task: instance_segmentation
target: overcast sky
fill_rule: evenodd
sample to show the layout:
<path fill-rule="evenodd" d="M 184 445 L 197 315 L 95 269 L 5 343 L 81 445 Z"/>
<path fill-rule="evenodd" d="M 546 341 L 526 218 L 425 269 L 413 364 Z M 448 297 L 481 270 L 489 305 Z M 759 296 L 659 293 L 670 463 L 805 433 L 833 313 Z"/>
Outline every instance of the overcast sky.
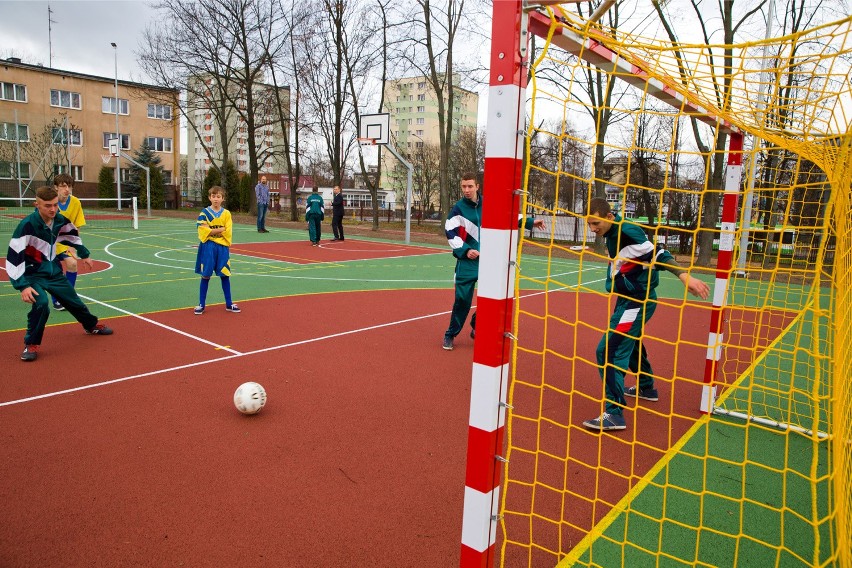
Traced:
<path fill-rule="evenodd" d="M 136 65 L 134 51 L 138 49 L 139 40 L 148 23 L 154 19 L 156 12 L 148 2 L 136 0 L 117 1 L 113 0 L 95 1 L 65 0 L 37 1 L 0 0 L 0 58 L 19 57 L 26 63 L 39 64 L 59 69 L 111 78 L 115 77 L 115 51 L 110 44 L 117 43 L 117 56 L 118 78 L 122 80 L 144 80 Z M 48 3 L 51 11 L 51 31 L 48 30 Z"/>

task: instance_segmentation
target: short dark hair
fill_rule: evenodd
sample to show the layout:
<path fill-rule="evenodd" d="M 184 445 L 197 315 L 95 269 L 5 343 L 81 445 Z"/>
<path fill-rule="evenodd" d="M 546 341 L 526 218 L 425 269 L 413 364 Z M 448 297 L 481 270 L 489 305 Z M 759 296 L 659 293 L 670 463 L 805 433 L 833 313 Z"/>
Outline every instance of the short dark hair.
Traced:
<path fill-rule="evenodd" d="M 54 177 L 53 183 L 55 187 L 64 184 L 68 185 L 70 187 L 74 187 L 74 181 L 73 177 L 68 174 L 64 173 L 60 173 Z"/>
<path fill-rule="evenodd" d="M 589 204 L 589 214 L 604 218 L 612 212 L 611 207 L 608 201 L 604 198 L 596 197 L 591 200 Z"/>
<path fill-rule="evenodd" d="M 472 180 L 478 184 L 478 178 L 477 174 L 470 172 L 466 172 L 461 175 L 461 180 Z"/>
<path fill-rule="evenodd" d="M 35 193 L 37 198 L 41 199 L 45 201 L 50 201 L 58 197 L 58 193 L 54 187 L 50 186 L 42 186 L 37 189 Z"/>
<path fill-rule="evenodd" d="M 227 195 L 223 187 L 216 185 L 210 187 L 208 191 L 208 195 L 219 194 L 223 195 L 223 196 Z"/>

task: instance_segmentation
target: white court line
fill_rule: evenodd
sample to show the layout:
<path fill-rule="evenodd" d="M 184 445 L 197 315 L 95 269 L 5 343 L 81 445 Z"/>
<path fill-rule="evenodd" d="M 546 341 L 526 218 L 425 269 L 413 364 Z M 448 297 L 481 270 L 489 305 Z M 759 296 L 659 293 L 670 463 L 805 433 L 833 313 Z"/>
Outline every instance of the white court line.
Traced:
<path fill-rule="evenodd" d="M 449 314 L 451 310 L 445 311 L 366 327 L 300 341 L 265 348 L 247 352 L 234 352 L 234 354 L 204 361 L 177 366 L 82 386 L 0 403 L 0 407 L 9 406 L 81 391 L 161 374 L 183 369 L 188 369 L 232 359 L 323 341 L 358 333 L 416 321 Z"/>
<path fill-rule="evenodd" d="M 117 307 L 108 303 L 102 302 L 90 297 L 78 294 L 80 298 L 86 299 L 90 302 L 106 307 L 141 320 L 155 325 L 197 341 L 207 344 L 216 348 L 236 354 L 240 354 L 240 352 L 218 344 L 188 333 L 137 314 Z"/>
<path fill-rule="evenodd" d="M 194 368 L 227 360 L 239 358 L 337 338 L 349 335 L 446 315 L 452 312 L 448 310 L 431 314 L 380 324 L 295 342 L 269 347 L 247 352 L 237 352 L 221 346 L 217 346 L 234 354 L 207 360 L 148 372 L 82 386 L 4 402 L 0 402 L 0 407 L 15 405 L 110 385 L 141 378 L 149 377 L 184 369 Z M 88 300 L 112 309 L 116 310 L 205 343 L 215 346 L 216 344 L 191 335 L 105 303 L 81 296 Z M 561 287 L 557 290 L 533 292 L 520 297 L 527 298 L 574 287 Z M 471 309 L 475 309 L 477 305 L 473 305 Z"/>

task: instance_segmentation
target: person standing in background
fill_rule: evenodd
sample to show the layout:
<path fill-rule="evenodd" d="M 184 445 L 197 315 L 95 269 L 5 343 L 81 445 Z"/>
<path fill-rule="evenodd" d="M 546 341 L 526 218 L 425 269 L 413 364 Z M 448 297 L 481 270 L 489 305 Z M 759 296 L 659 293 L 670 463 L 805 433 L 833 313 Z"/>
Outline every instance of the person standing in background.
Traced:
<path fill-rule="evenodd" d="M 268 233 L 265 227 L 265 220 L 268 209 L 269 201 L 269 189 L 266 176 L 261 176 L 260 182 L 256 185 L 255 189 L 257 201 L 257 231 L 260 233 Z"/>
<path fill-rule="evenodd" d="M 54 179 L 54 188 L 58 194 L 58 203 L 59 213 L 71 222 L 79 231 L 86 223 L 80 200 L 73 195 L 74 178 L 67 174 L 57 174 Z M 56 249 L 56 259 L 60 264 L 64 273 L 72 288 L 75 287 L 77 276 L 77 259 L 73 248 L 57 242 Z M 52 297 L 53 308 L 58 311 L 66 310 L 56 298 Z"/>
<path fill-rule="evenodd" d="M 306 201 L 306 219 L 308 223 L 309 238 L 313 246 L 318 246 L 321 238 L 321 222 L 324 218 L 324 201 L 318 192 L 318 187 L 315 186 Z"/>
<path fill-rule="evenodd" d="M 334 236 L 333 241 L 344 241 L 344 234 L 342 222 L 345 212 L 343 197 L 340 186 L 335 186 L 333 190 L 334 195 L 332 205 L 333 214 L 331 223 Z"/>

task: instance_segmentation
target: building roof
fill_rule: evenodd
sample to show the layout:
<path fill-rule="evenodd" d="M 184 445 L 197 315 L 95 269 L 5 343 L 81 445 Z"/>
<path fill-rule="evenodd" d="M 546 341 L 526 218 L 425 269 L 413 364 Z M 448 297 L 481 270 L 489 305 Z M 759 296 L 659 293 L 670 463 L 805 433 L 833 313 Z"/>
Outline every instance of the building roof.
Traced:
<path fill-rule="evenodd" d="M 115 84 L 116 78 L 104 77 L 48 67 L 33 64 L 23 63 L 20 58 L 10 57 L 4 60 L 0 60 L 0 64 L 5 66 L 31 70 L 44 73 L 67 76 L 90 80 L 107 82 L 111 84 Z M 121 85 L 129 87 L 142 88 L 152 90 L 158 90 L 166 92 L 180 93 L 180 89 L 176 88 L 171 88 L 141 83 L 119 79 L 117 82 Z"/>

